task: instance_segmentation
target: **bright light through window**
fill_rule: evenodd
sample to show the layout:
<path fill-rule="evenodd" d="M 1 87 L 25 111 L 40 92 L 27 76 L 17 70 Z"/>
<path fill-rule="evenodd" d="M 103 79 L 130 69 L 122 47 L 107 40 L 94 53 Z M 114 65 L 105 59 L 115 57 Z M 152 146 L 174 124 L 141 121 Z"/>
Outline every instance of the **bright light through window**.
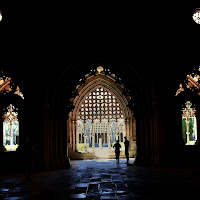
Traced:
<path fill-rule="evenodd" d="M 79 110 L 78 115 L 78 135 L 77 139 L 78 143 L 78 151 L 84 152 L 96 149 L 96 156 L 98 153 L 98 148 L 105 149 L 105 151 L 101 149 L 101 154 L 105 154 L 109 152 L 105 148 L 110 148 L 118 139 L 123 145 L 124 131 L 124 119 L 120 104 L 114 95 L 112 95 L 109 91 L 102 87 L 98 87 L 87 96 L 85 98 Z M 99 155 L 97 156 L 103 156 Z"/>
<path fill-rule="evenodd" d="M 16 151 L 19 145 L 19 122 L 17 117 L 18 113 L 14 111 L 15 109 L 15 108 L 11 103 L 7 108 L 7 112 L 4 113 L 3 118 L 3 145 L 5 149 L 5 151 Z"/>

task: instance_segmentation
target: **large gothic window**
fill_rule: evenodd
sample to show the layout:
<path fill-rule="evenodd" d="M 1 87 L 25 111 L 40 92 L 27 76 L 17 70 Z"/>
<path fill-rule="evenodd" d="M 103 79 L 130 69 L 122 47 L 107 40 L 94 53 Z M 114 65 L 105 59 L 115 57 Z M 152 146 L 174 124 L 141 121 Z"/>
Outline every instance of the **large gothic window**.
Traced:
<path fill-rule="evenodd" d="M 194 145 L 197 139 L 197 127 L 196 112 L 195 108 L 192 108 L 192 103 L 189 101 L 188 101 L 184 104 L 187 106 L 183 109 L 182 120 L 182 131 L 184 143 L 187 145 Z"/>
<path fill-rule="evenodd" d="M 89 147 L 111 147 L 113 143 L 117 140 L 123 143 L 124 131 L 124 119 L 120 104 L 114 95 L 113 95 L 107 90 L 103 87 L 98 87 L 91 92 L 86 96 L 83 102 L 80 107 L 78 114 L 78 141 L 79 145 L 78 150 L 81 151 Z"/>
<path fill-rule="evenodd" d="M 113 145 L 118 139 L 122 146 L 121 150 L 124 151 L 124 135 L 131 141 L 131 145 L 130 155 L 135 156 L 136 152 L 136 121 L 133 115 L 134 114 L 133 109 L 134 105 L 128 89 L 119 77 L 107 68 L 104 69 L 101 65 L 95 69 L 91 69 L 89 73 L 84 75 L 79 81 L 72 93 L 69 104 L 67 105 L 68 117 L 67 123 L 68 125 L 67 133 L 68 151 L 69 157 L 76 159 L 84 159 L 100 157 L 107 158 L 114 158 L 114 148 L 112 148 Z M 73 153 L 77 151 L 82 153 Z"/>
<path fill-rule="evenodd" d="M 194 107 L 190 101 L 188 101 L 185 103 L 185 107 L 182 111 L 182 136 L 185 144 L 188 145 L 195 145 L 195 143 L 197 139 L 197 117 L 196 119 L 197 113 Z M 190 92 L 192 91 L 194 95 L 195 93 L 197 98 L 199 95 L 200 97 L 200 66 L 198 69 L 194 69 L 194 70 L 191 74 L 187 74 L 185 80 L 180 84 L 178 89 L 176 92 L 176 96 L 177 96 L 181 93 L 185 91 Z"/>
<path fill-rule="evenodd" d="M 3 145 L 6 151 L 16 151 L 19 145 L 19 122 L 17 117 L 18 113 L 14 111 L 15 109 L 15 108 L 11 103 L 7 108 L 7 112 L 4 113 L 3 118 Z"/>

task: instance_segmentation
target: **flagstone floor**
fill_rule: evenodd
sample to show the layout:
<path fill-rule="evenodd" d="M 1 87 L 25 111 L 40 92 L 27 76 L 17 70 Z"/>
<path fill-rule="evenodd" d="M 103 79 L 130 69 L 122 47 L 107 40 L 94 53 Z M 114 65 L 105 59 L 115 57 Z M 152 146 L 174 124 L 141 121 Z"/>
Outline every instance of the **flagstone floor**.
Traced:
<path fill-rule="evenodd" d="M 168 200 L 173 198 L 178 199 L 193 199 L 199 196 L 200 186 L 200 170 L 197 168 L 166 168 L 144 167 L 138 167 L 133 164 L 133 159 L 130 160 L 130 165 L 125 165 L 125 159 L 121 159 L 118 165 L 114 159 L 108 160 L 85 160 L 71 161 L 71 167 L 70 169 L 45 172 L 32 172 L 32 183 L 25 183 L 24 180 L 23 174 L 12 174 L 0 177 L 0 200 L 53 200 L 82 199 L 101 200 L 105 199 L 108 200 L 112 199 L 121 200 L 127 200 L 131 199 L 140 200 L 154 199 L 161 200 Z"/>

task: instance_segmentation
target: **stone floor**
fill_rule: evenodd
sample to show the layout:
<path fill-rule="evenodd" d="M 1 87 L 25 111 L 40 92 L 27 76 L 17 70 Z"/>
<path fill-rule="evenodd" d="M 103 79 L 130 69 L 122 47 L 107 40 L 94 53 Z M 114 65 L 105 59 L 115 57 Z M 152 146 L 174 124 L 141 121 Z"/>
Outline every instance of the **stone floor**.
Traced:
<path fill-rule="evenodd" d="M 71 161 L 72 165 L 70 169 L 47 172 L 32 172 L 32 183 L 25 183 L 24 180 L 23 174 L 9 174 L 0 177 L 0 200 L 45 200 L 43 199 L 52 200 L 82 199 L 101 200 L 105 199 L 108 200 L 112 199 L 123 200 L 127 200 L 131 199 L 140 200 L 148 199 L 167 200 L 174 198 L 183 199 L 193 199 L 200 196 L 200 170 L 197 168 L 164 168 L 142 167 L 137 167 L 133 165 L 133 159 L 128 167 L 125 163 L 125 159 L 121 159 L 118 165 L 115 160 L 99 160 Z"/>

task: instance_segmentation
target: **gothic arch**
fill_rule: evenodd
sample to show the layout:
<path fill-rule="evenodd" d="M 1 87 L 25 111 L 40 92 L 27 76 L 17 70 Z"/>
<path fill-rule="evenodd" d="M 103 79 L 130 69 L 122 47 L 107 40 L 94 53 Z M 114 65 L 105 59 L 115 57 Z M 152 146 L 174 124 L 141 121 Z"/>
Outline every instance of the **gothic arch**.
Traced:
<path fill-rule="evenodd" d="M 1 135 L 0 136 L 0 145 L 1 149 L 0 152 L 3 151 L 15 151 L 18 149 L 19 139 L 19 137 L 20 141 L 23 136 L 23 125 L 24 119 L 23 121 L 24 115 L 23 117 L 24 96 L 20 89 L 21 85 L 19 87 L 13 76 L 9 76 L 7 75 L 9 74 L 2 71 L 0 73 L 0 99 L 1 97 L 0 113 L 2 117 L 0 128 Z M 20 129 L 19 126 L 19 120 L 20 122 Z M 19 130 L 20 132 L 20 137 L 19 136 Z"/>
<path fill-rule="evenodd" d="M 72 119 L 76 121 L 77 117 L 78 110 L 80 106 L 83 101 L 84 97 L 86 96 L 92 91 L 98 87 L 101 86 L 103 87 L 112 93 L 117 99 L 121 105 L 122 111 L 123 111 L 123 115 L 127 118 L 130 117 L 131 110 L 127 107 L 128 101 L 124 95 L 122 94 L 123 92 L 123 88 L 117 87 L 117 85 L 113 82 L 112 82 L 104 77 L 100 75 L 96 76 L 98 77 L 94 77 L 94 79 L 88 82 L 85 86 L 81 88 L 79 92 L 79 96 L 76 97 L 74 101 L 75 107 L 72 115 Z"/>
<path fill-rule="evenodd" d="M 126 105 L 128 105 L 131 98 L 130 96 L 125 96 L 124 93 L 124 86 L 125 85 L 116 83 L 115 76 L 116 75 L 105 75 L 103 71 L 99 72 L 95 73 L 97 74 L 91 76 L 87 76 L 85 83 L 82 84 L 77 86 L 77 96 L 71 99 L 71 101 L 73 104 L 74 108 L 69 114 L 69 118 L 67 121 L 68 128 L 67 132 L 68 138 L 68 149 L 69 153 L 77 151 L 77 129 L 78 131 L 77 125 L 77 121 L 79 109 L 84 100 L 84 99 L 89 93 L 93 91 L 98 87 L 102 87 L 109 91 L 112 95 L 116 97 L 116 99 L 120 104 L 121 109 L 124 117 L 125 127 L 125 134 L 131 142 L 133 151 L 132 154 L 135 154 L 132 156 L 135 156 L 136 146 L 136 120 L 133 115 L 133 111 Z"/>

